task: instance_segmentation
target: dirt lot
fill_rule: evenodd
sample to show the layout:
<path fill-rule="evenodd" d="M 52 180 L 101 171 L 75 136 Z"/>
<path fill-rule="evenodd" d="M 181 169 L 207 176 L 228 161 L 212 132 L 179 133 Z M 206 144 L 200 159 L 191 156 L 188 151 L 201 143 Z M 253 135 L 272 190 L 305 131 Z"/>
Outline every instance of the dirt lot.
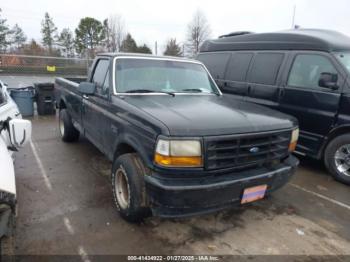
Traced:
<path fill-rule="evenodd" d="M 33 142 L 18 153 L 15 164 L 16 168 L 18 197 L 18 215 L 16 233 L 16 254 L 77 254 L 84 258 L 98 254 L 265 254 L 350 255 L 350 188 L 333 180 L 328 176 L 320 163 L 301 158 L 301 166 L 293 180 L 289 184 L 269 198 L 244 207 L 199 217 L 184 219 L 169 219 L 150 218 L 140 225 L 129 224 L 121 219 L 113 206 L 111 189 L 109 181 L 110 164 L 97 149 L 83 138 L 78 143 L 66 144 L 60 141 L 55 117 L 34 117 L 33 122 Z"/>

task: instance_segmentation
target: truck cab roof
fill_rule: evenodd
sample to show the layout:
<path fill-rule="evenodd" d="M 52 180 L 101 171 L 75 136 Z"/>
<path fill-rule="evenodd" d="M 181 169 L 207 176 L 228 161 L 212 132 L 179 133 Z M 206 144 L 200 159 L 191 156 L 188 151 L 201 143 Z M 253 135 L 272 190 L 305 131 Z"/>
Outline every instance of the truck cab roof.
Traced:
<path fill-rule="evenodd" d="M 131 57 L 135 58 L 135 57 L 139 58 L 156 59 L 174 60 L 188 62 L 192 62 L 201 63 L 200 61 L 192 59 L 184 58 L 185 57 L 166 56 L 159 56 L 150 54 L 136 53 L 111 53 L 107 52 L 109 53 L 100 53 L 96 56 L 100 57 L 102 57 L 101 56 L 114 58 L 115 57 Z"/>
<path fill-rule="evenodd" d="M 336 31 L 319 29 L 297 29 L 293 30 L 289 30 L 269 33 L 255 33 L 230 36 L 212 40 L 208 40 L 204 42 L 201 48 L 200 52 L 226 51 L 247 50 L 310 50 L 330 52 L 350 50 L 350 37 Z"/>

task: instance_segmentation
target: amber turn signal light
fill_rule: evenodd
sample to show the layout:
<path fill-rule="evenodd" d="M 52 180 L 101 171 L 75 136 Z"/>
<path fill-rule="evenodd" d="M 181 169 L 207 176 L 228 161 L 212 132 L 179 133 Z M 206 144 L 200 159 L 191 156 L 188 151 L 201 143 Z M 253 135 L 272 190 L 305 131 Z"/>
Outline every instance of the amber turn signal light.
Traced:
<path fill-rule="evenodd" d="M 182 157 L 176 156 L 164 156 L 157 153 L 155 155 L 155 163 L 162 166 L 175 167 L 201 167 L 202 165 L 202 157 L 198 156 L 193 156 L 189 157 L 181 156 Z"/>
<path fill-rule="evenodd" d="M 291 152 L 295 151 L 299 135 L 299 129 L 296 129 L 292 131 L 291 140 L 289 146 L 289 151 Z"/>

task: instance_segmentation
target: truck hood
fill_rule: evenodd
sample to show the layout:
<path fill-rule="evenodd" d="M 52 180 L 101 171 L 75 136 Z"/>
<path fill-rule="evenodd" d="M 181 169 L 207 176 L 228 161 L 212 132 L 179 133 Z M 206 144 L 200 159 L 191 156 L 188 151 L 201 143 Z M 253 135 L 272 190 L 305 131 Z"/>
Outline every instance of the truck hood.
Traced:
<path fill-rule="evenodd" d="M 270 131 L 274 130 L 291 128 L 297 125 L 296 120 L 292 117 L 264 107 L 234 99 L 228 96 L 204 95 L 175 95 L 174 97 L 166 95 L 141 95 L 139 96 L 126 96 L 125 101 L 146 112 L 166 125 L 171 136 L 204 136 L 234 134 Z"/>

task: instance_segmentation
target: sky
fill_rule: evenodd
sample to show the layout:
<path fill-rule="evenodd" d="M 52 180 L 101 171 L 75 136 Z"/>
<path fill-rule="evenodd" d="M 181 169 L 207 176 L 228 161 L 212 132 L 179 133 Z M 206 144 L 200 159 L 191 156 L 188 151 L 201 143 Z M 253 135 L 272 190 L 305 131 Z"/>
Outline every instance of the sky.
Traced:
<path fill-rule="evenodd" d="M 61 0 L 57 1 L 39 0 L 1 0 L 0 5 L 3 17 L 7 19 L 8 25 L 13 26 L 16 22 L 23 29 L 29 39 L 41 40 L 40 25 L 46 11 L 50 14 L 59 30 L 68 27 L 73 31 L 77 26 L 81 18 L 89 16 L 101 21 L 113 14 L 120 14 L 124 19 L 127 31 L 130 32 L 139 45 L 146 43 L 154 50 L 154 42 L 158 41 L 159 53 L 165 47 L 166 41 L 170 38 L 176 38 L 178 42 L 186 41 L 186 32 L 187 26 L 196 10 L 201 10 L 206 16 L 211 28 L 212 38 L 235 31 L 270 32 L 288 29 L 292 27 L 294 5 L 296 7 L 295 18 L 295 24 L 299 25 L 304 28 L 320 28 L 336 30 L 350 36 L 350 1 L 346 0 L 243 0 L 178 0 L 174 1 L 162 0 L 97 0 Z"/>

